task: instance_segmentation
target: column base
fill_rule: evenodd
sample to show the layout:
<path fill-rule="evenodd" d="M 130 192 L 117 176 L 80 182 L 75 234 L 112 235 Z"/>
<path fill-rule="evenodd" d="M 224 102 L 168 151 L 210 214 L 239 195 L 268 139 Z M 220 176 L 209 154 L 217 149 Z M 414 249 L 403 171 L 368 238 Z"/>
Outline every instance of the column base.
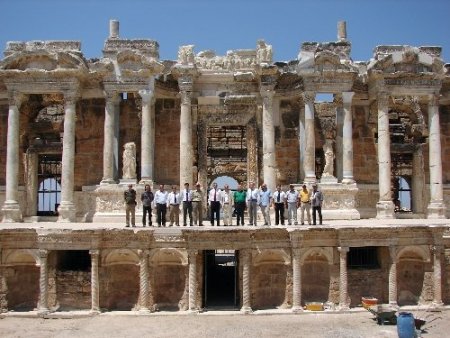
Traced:
<path fill-rule="evenodd" d="M 389 307 L 393 308 L 394 309 L 398 309 L 399 307 L 397 302 L 395 301 L 390 301 L 389 303 Z"/>
<path fill-rule="evenodd" d="M 196 308 L 192 309 L 190 309 L 187 311 L 191 314 L 196 314 L 200 313 L 200 310 Z"/>
<path fill-rule="evenodd" d="M 140 315 L 146 315 L 151 314 L 151 310 L 148 308 L 140 308 L 139 311 L 138 311 Z"/>
<path fill-rule="evenodd" d="M 379 219 L 393 219 L 395 218 L 394 213 L 394 205 L 392 201 L 379 201 L 376 206 L 377 214 L 376 218 Z"/>
<path fill-rule="evenodd" d="M 342 180 L 342 184 L 354 184 L 355 182 L 356 181 L 352 178 L 343 178 Z"/>
<path fill-rule="evenodd" d="M 102 179 L 102 182 L 101 180 L 100 185 L 103 185 L 116 184 L 115 180 L 110 178 L 111 179 Z"/>
<path fill-rule="evenodd" d="M 317 180 L 315 176 L 307 176 L 304 178 L 304 182 L 302 183 L 309 184 L 313 184 L 317 183 Z"/>
<path fill-rule="evenodd" d="M 320 180 L 321 185 L 323 183 L 327 184 L 325 183 L 336 183 L 338 182 L 337 178 L 331 175 L 323 175 Z"/>
<path fill-rule="evenodd" d="M 241 312 L 245 314 L 249 314 L 253 313 L 252 309 L 251 307 L 243 306 L 240 310 Z"/>
<path fill-rule="evenodd" d="M 137 183 L 137 179 L 120 179 L 119 181 L 119 185 L 126 186 L 130 185 L 128 184 L 136 185 Z"/>
<path fill-rule="evenodd" d="M 5 201 L 2 208 L 3 216 L 2 222 L 22 222 L 22 214 L 19 203 L 16 201 L 8 200 L 6 201 Z"/>
<path fill-rule="evenodd" d="M 430 219 L 445 219 L 446 217 L 446 208 L 445 204 L 441 201 L 437 201 L 433 202 L 430 202 L 427 208 L 427 218 Z"/>
<path fill-rule="evenodd" d="M 302 313 L 304 311 L 302 307 L 300 306 L 293 306 L 292 308 L 292 312 L 295 313 Z"/>
<path fill-rule="evenodd" d="M 90 312 L 91 315 L 97 315 L 101 314 L 101 311 L 98 309 L 91 309 Z"/>
<path fill-rule="evenodd" d="M 443 308 L 444 304 L 441 300 L 441 302 L 435 302 L 433 301 L 431 305 L 431 308 L 436 309 L 438 309 Z"/>
<path fill-rule="evenodd" d="M 50 310 L 47 308 L 39 308 L 37 312 L 38 314 L 38 315 L 42 316 L 46 315 L 50 313 Z"/>
<path fill-rule="evenodd" d="M 142 178 L 139 182 L 139 184 L 147 185 L 146 184 L 150 185 L 150 187 L 153 187 L 153 180 L 149 178 Z"/>
<path fill-rule="evenodd" d="M 58 222 L 75 222 L 76 220 L 76 210 L 75 205 L 71 202 L 66 201 L 62 201 L 58 209 L 58 215 L 59 213 Z"/>
<path fill-rule="evenodd" d="M 342 311 L 341 312 L 345 311 L 349 311 L 350 309 L 349 305 L 347 304 L 342 304 L 341 306 L 341 303 L 338 307 L 338 311 Z"/>

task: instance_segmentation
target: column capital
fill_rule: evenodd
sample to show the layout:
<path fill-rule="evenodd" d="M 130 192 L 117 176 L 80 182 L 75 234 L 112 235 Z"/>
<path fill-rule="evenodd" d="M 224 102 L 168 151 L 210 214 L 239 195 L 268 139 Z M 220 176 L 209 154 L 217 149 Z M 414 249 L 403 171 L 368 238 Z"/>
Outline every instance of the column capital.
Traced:
<path fill-rule="evenodd" d="M 444 246 L 442 245 L 432 245 L 430 246 L 430 250 L 433 254 L 437 255 L 442 254 Z"/>
<path fill-rule="evenodd" d="M 15 106 L 19 108 L 26 98 L 26 95 L 22 93 L 17 90 L 12 90 L 8 91 L 8 101 L 10 106 Z"/>
<path fill-rule="evenodd" d="M 386 92 L 380 92 L 379 94 L 378 92 L 377 101 L 378 107 L 382 107 L 387 108 L 389 105 L 389 94 Z"/>
<path fill-rule="evenodd" d="M 397 251 L 397 247 L 392 245 L 390 246 L 389 247 L 389 253 L 391 260 L 391 261 L 395 263 L 396 261 Z"/>
<path fill-rule="evenodd" d="M 80 95 L 79 91 L 76 89 L 71 89 L 63 92 L 65 102 L 67 103 L 65 104 L 76 104 L 77 100 L 79 99 Z"/>
<path fill-rule="evenodd" d="M 435 106 L 439 106 L 439 96 L 441 95 L 434 93 L 433 94 L 429 94 L 428 97 L 428 101 L 429 105 Z"/>
<path fill-rule="evenodd" d="M 107 103 L 110 102 L 115 103 L 119 103 L 120 99 L 119 93 L 116 91 L 104 90 L 106 91 L 103 91 L 104 96 Z"/>
<path fill-rule="evenodd" d="M 138 249 L 137 251 L 139 258 L 143 258 L 142 259 L 146 257 L 147 256 L 149 256 L 150 252 L 150 250 L 146 249 Z"/>
<path fill-rule="evenodd" d="M 291 250 L 291 254 L 293 258 L 295 257 L 296 259 L 300 259 L 302 255 L 301 249 L 299 248 L 292 248 Z"/>
<path fill-rule="evenodd" d="M 353 97 L 355 93 L 353 92 L 342 92 L 342 97 L 344 106 L 345 105 L 351 105 L 353 98 Z"/>
<path fill-rule="evenodd" d="M 151 103 L 154 97 L 154 91 L 149 89 L 142 89 L 138 92 L 142 99 L 142 101 L 144 104 L 148 104 Z"/>
<path fill-rule="evenodd" d="M 191 259 L 195 259 L 199 253 L 200 252 L 196 249 L 189 249 L 187 250 L 188 256 L 188 258 Z"/>
<path fill-rule="evenodd" d="M 315 100 L 316 93 L 312 91 L 306 91 L 301 94 L 302 96 L 302 98 L 306 105 L 307 104 L 313 104 Z"/>
<path fill-rule="evenodd" d="M 100 250 L 89 250 L 89 255 L 90 253 L 91 257 L 95 257 L 94 258 L 99 256 L 100 252 Z"/>
<path fill-rule="evenodd" d="M 341 247 L 337 247 L 338 251 L 342 254 L 344 253 L 348 253 L 349 251 L 349 247 L 339 246 Z"/>
<path fill-rule="evenodd" d="M 39 248 L 38 253 L 39 258 L 44 259 L 46 259 L 48 257 L 49 251 L 50 250 L 44 249 L 40 249 Z"/>
<path fill-rule="evenodd" d="M 343 97 L 342 93 L 336 93 L 333 98 L 333 102 L 336 106 L 337 107 L 342 108 L 343 104 Z"/>

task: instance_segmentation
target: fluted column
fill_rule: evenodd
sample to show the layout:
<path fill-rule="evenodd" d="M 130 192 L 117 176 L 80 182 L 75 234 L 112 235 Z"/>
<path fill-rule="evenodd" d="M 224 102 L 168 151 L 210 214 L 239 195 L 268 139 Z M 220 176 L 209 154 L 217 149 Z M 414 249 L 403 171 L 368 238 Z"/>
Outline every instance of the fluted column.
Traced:
<path fill-rule="evenodd" d="M 198 284 L 197 277 L 197 262 L 198 250 L 188 250 L 189 270 L 189 311 L 194 312 L 198 312 L 197 301 Z"/>
<path fill-rule="evenodd" d="M 75 147 L 75 135 L 76 113 L 77 91 L 64 92 L 65 104 L 64 129 L 63 140 L 62 165 L 61 178 L 61 201 L 58 209 L 59 217 L 58 222 L 74 222 L 76 218 L 76 210 L 73 198 L 74 194 L 73 190 L 74 184 L 74 169 Z"/>
<path fill-rule="evenodd" d="M 438 218 L 445 218 L 445 214 L 446 208 L 443 199 L 442 163 L 441 142 L 440 123 L 439 110 L 438 95 L 430 95 L 429 98 L 428 108 L 429 124 L 429 160 L 430 182 L 430 201 L 428 207 L 428 213 L 427 218 L 437 219 Z"/>
<path fill-rule="evenodd" d="M 378 98 L 378 155 L 379 177 L 379 200 L 376 205 L 377 211 L 377 218 L 386 219 L 394 218 L 394 205 L 392 201 L 391 190 L 391 161 L 390 140 L 388 107 L 388 101 L 389 97 L 386 93 L 381 93 Z"/>
<path fill-rule="evenodd" d="M 192 137 L 192 126 L 191 103 L 193 81 L 191 77 L 187 76 L 188 77 L 182 77 L 178 80 L 180 89 L 181 99 L 180 129 L 180 185 L 184 185 L 184 183 L 189 183 L 191 187 L 193 184 L 193 160 Z"/>
<path fill-rule="evenodd" d="M 40 289 L 40 298 L 38 309 L 39 313 L 44 313 L 49 312 L 48 301 L 48 260 L 47 262 L 48 254 L 48 250 L 39 250 L 38 253 L 39 257 L 40 271 L 39 285 Z"/>
<path fill-rule="evenodd" d="M 396 255 L 397 251 L 395 246 L 390 246 L 389 249 L 390 257 L 391 261 L 389 269 L 388 291 L 389 295 L 389 303 L 390 305 L 395 307 L 398 305 L 397 302 L 397 259 Z"/>
<path fill-rule="evenodd" d="M 263 101 L 262 127 L 263 137 L 263 171 L 264 183 L 274 192 L 276 185 L 276 169 L 275 146 L 275 132 L 273 116 L 273 97 L 275 93 L 273 90 L 273 86 L 261 88 L 261 94 Z"/>
<path fill-rule="evenodd" d="M 251 300 L 251 290 L 250 286 L 251 272 L 251 250 L 245 249 L 240 251 L 240 257 L 242 261 L 242 274 L 243 278 L 242 287 L 242 303 L 241 312 L 248 313 L 252 313 Z"/>
<path fill-rule="evenodd" d="M 140 262 L 140 304 L 139 311 L 145 313 L 150 312 L 149 303 L 149 250 L 140 250 L 138 251 Z"/>
<path fill-rule="evenodd" d="M 149 184 L 153 184 L 153 166 L 154 152 L 153 131 L 154 127 L 153 123 L 152 112 L 153 112 L 152 107 L 154 100 L 154 94 L 153 90 L 140 90 L 139 93 L 142 99 L 142 115 L 141 138 L 141 179 L 140 183 Z"/>
<path fill-rule="evenodd" d="M 292 311 L 295 313 L 302 312 L 303 310 L 301 303 L 302 299 L 301 272 L 302 265 L 301 262 L 301 254 L 299 249 L 292 249 L 292 257 L 293 279 L 293 302 Z"/>
<path fill-rule="evenodd" d="M 91 313 L 100 313 L 99 292 L 99 250 L 90 250 L 89 252 L 91 256 Z"/>
<path fill-rule="evenodd" d="M 350 248 L 346 247 L 338 247 L 340 254 L 340 268 L 339 291 L 339 310 L 341 311 L 345 310 L 349 310 L 349 305 L 347 300 L 348 296 L 348 286 L 347 263 L 347 254 Z"/>
<path fill-rule="evenodd" d="M 444 305 L 442 301 L 442 272 L 441 259 L 443 247 L 441 246 L 433 246 L 432 249 L 434 255 L 433 274 L 433 285 L 434 289 L 433 304 L 432 302 L 433 307 L 441 307 Z"/>
<path fill-rule="evenodd" d="M 116 107 L 119 101 L 119 96 L 117 92 L 105 92 L 106 101 L 105 104 L 104 136 L 103 157 L 103 176 L 102 180 L 99 184 L 115 184 L 114 175 L 114 145 L 116 118 Z"/>
<path fill-rule="evenodd" d="M 353 170 L 353 147 L 352 114 L 352 99 L 355 92 L 342 92 L 344 116 L 343 121 L 343 161 L 343 175 L 342 184 L 350 184 L 354 183 Z"/>
<path fill-rule="evenodd" d="M 20 123 L 19 118 L 19 109 L 24 97 L 19 93 L 15 91 L 9 91 L 9 98 L 8 124 L 7 135 L 6 164 L 6 191 L 4 203 L 2 207 L 3 217 L 3 222 L 22 222 L 22 212 L 18 200 L 18 189 L 19 167 L 19 127 Z"/>
<path fill-rule="evenodd" d="M 314 111 L 315 93 L 313 92 L 303 92 L 303 98 L 305 105 L 305 146 L 304 167 L 305 177 L 304 182 L 312 183 L 316 182 L 315 167 L 315 125 L 314 121 L 315 109 Z"/>

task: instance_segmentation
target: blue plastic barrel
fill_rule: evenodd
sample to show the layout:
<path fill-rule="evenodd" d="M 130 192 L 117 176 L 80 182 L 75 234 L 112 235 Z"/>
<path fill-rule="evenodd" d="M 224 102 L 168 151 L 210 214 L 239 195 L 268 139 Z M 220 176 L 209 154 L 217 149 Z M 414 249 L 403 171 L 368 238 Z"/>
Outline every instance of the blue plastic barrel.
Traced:
<path fill-rule="evenodd" d="M 410 313 L 404 312 L 400 312 L 397 319 L 397 327 L 398 337 L 401 338 L 414 338 L 415 336 L 415 329 L 414 318 L 412 314 Z"/>

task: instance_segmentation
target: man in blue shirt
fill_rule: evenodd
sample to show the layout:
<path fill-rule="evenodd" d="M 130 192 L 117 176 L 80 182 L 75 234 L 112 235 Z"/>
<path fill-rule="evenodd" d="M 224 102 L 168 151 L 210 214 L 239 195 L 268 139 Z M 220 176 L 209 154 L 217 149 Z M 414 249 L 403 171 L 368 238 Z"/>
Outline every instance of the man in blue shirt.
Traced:
<path fill-rule="evenodd" d="M 261 189 L 259 195 L 259 205 L 261 209 L 261 211 L 264 217 L 264 225 L 271 225 L 270 214 L 270 207 L 272 200 L 272 195 L 271 190 L 267 188 L 267 186 L 264 182 L 261 186 Z"/>

